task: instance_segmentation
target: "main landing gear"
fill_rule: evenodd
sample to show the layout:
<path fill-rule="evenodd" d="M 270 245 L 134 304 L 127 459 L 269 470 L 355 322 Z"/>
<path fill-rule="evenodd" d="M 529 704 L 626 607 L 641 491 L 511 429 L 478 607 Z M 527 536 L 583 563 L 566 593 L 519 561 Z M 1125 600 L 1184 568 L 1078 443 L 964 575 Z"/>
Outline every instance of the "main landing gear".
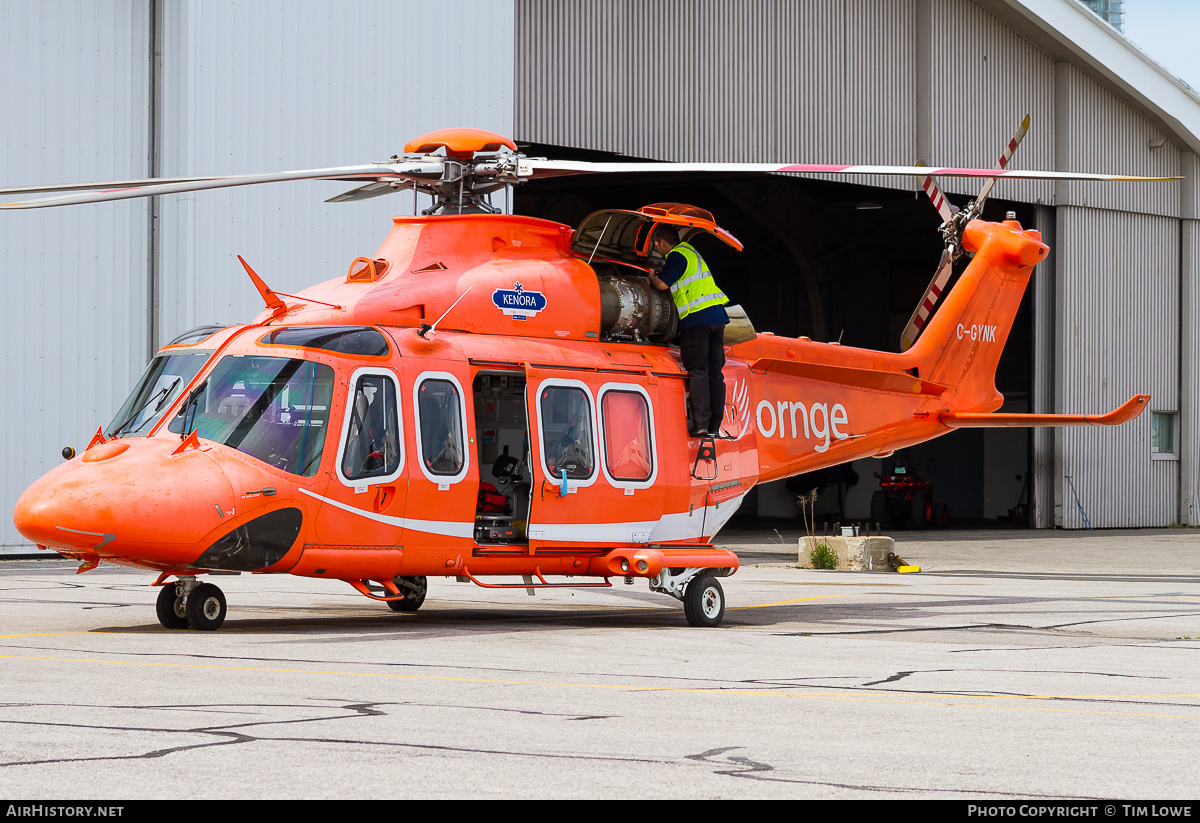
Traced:
<path fill-rule="evenodd" d="M 725 601 L 722 587 L 717 580 L 717 576 L 725 576 L 731 571 L 726 569 L 683 568 L 665 568 L 649 581 L 651 590 L 673 596 L 682 601 L 684 605 L 685 616 L 690 626 L 711 628 L 719 626 L 722 621 L 725 609 Z"/>
<path fill-rule="evenodd" d="M 393 578 L 393 582 L 405 596 L 403 600 L 390 600 L 386 601 L 389 608 L 396 612 L 416 612 L 424 602 L 427 592 L 428 585 L 426 576 Z"/>
<path fill-rule="evenodd" d="M 172 584 L 167 584 L 161 587 L 156 606 L 157 615 L 161 624 L 167 629 L 183 629 L 190 628 L 208 631 L 216 630 L 223 622 L 228 611 L 224 594 L 217 586 L 209 583 L 198 583 L 194 577 L 185 577 Z"/>

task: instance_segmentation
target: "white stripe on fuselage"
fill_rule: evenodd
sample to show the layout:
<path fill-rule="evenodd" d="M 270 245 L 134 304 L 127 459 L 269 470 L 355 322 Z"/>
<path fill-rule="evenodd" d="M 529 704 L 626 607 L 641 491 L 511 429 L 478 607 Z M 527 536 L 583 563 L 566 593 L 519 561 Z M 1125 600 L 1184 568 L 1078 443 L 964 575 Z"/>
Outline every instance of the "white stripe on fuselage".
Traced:
<path fill-rule="evenodd" d="M 337 508 L 362 517 L 399 528 L 452 537 L 473 538 L 473 524 L 454 521 L 436 521 L 418 520 L 384 515 L 354 507 L 301 488 L 301 492 Z"/>
<path fill-rule="evenodd" d="M 741 494 L 717 505 L 694 511 L 666 514 L 657 520 L 595 523 L 530 524 L 529 531 L 537 540 L 603 544 L 632 542 L 633 532 L 649 532 L 648 542 L 663 542 L 696 538 L 715 535 L 736 511 L 745 494 Z M 365 510 L 334 500 L 301 488 L 302 493 L 342 510 L 378 522 L 398 528 L 438 535 L 473 539 L 473 524 L 454 521 L 419 520 L 385 515 Z"/>

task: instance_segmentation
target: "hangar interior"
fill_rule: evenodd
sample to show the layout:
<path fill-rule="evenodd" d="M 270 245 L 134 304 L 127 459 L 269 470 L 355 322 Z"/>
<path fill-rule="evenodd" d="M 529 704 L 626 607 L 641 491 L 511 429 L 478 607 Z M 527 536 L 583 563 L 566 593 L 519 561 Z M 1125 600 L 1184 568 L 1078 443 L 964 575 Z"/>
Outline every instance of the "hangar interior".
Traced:
<path fill-rule="evenodd" d="M 731 302 L 742 306 L 758 331 L 886 351 L 898 351 L 901 332 L 927 288 L 942 251 L 938 214 L 924 193 L 791 176 L 733 175 L 720 179 L 648 174 L 552 178 L 524 186 L 516 200 L 516 212 L 578 226 L 589 213 L 609 208 L 632 209 L 655 202 L 686 202 L 711 210 L 719 224 L 745 244 L 741 253 L 704 234 L 693 239 Z M 1031 526 L 1026 483 L 1032 441 L 1026 429 L 964 429 L 900 452 L 890 458 L 857 460 L 847 470 L 829 471 L 759 486 L 744 502 L 738 516 L 742 524 L 799 517 L 797 495 L 818 488 L 817 522 L 867 522 L 870 517 L 870 498 L 879 487 L 876 475 L 901 462 L 933 485 L 935 505 L 947 504 L 952 527 L 1004 523 L 1022 527 Z M 1023 412 L 1030 410 L 1032 341 L 1030 288 L 1014 324 L 997 372 L 997 387 L 1005 397 L 1004 411 Z M 520 147 L 530 156 L 606 161 L 631 158 L 534 143 Z M 1037 228 L 1033 207 L 992 197 L 985 216 L 1001 220 L 1011 210 L 1025 227 Z"/>

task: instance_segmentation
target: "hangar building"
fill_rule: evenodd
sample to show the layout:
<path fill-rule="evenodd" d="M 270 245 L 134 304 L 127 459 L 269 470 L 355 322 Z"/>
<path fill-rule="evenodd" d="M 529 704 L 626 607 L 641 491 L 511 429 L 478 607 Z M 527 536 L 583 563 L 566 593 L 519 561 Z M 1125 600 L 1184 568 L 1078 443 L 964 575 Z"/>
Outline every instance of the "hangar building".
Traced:
<path fill-rule="evenodd" d="M 1007 411 L 1106 412 L 1138 392 L 1153 394 L 1152 408 L 1133 423 L 1111 429 L 957 431 L 904 456 L 932 481 L 955 521 L 1082 528 L 1156 526 L 1200 521 L 1200 400 L 1195 377 L 1200 331 L 1198 200 L 1200 98 L 1077 0 L 807 0 L 564 3 L 547 0 L 461 0 L 441 5 L 371 0 L 332 5 L 314 0 L 50 0 L 0 5 L 0 85 L 8 116 L 0 137 L 0 187 L 309 168 L 387 159 L 414 135 L 453 124 L 510 134 L 532 156 L 697 161 L 770 161 L 991 166 L 1025 113 L 1033 124 L 1014 161 L 1019 167 L 1183 177 L 1168 184 L 999 183 L 986 216 L 1010 212 L 1045 235 L 1053 254 L 1036 272 L 997 375 Z M 26 486 L 109 422 L 154 350 L 191 326 L 248 320 L 261 306 L 234 255 L 241 254 L 279 290 L 292 292 L 342 273 L 354 257 L 374 252 L 395 214 L 422 207 L 410 194 L 340 205 L 322 202 L 346 185 L 324 182 L 214 191 L 52 210 L 6 212 L 0 222 L 7 301 L 2 374 L 9 401 L 0 405 L 4 473 L 0 496 L 8 512 Z M 573 224 L 592 211 L 674 199 L 704 206 L 747 245 L 741 254 L 703 247 L 720 282 L 761 330 L 892 351 L 941 254 L 936 214 L 908 180 L 825 177 L 636 175 L 543 181 L 520 188 L 511 209 Z M 858 461 L 858 481 L 823 497 L 845 519 L 865 519 L 879 461 Z M 763 489 L 751 507 L 764 517 L 792 515 L 794 494 L 783 487 Z M 941 186 L 962 206 L 977 185 L 943 178 Z M 21 539 L 6 516 L 0 546 L 21 549 Z"/>

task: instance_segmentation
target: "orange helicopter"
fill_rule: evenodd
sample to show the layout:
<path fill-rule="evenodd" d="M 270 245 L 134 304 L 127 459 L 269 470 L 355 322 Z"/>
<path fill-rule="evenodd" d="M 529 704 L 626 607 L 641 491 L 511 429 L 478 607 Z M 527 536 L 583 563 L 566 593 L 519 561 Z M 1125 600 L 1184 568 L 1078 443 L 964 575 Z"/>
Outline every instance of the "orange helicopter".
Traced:
<path fill-rule="evenodd" d="M 166 628 L 218 629 L 227 614 L 225 596 L 200 575 L 279 573 L 340 580 L 398 612 L 416 612 L 426 598 L 428 577 L 451 576 L 496 589 L 611 585 L 612 578 L 648 580 L 650 590 L 680 599 L 689 625 L 718 626 L 726 606 L 719 579 L 737 571 L 738 557 L 711 542 L 754 484 L 899 449 L 962 427 L 1112 425 L 1137 417 L 1149 398 L 1140 394 L 1106 416 L 997 414 L 996 366 L 1033 268 L 1048 252 L 1038 232 L 977 219 L 994 178 L 1121 180 L 1152 179 L 1005 169 L 1017 136 L 997 169 L 759 164 L 590 163 L 526 158 L 508 138 L 476 129 L 449 129 L 422 136 L 387 163 L 260 175 L 52 187 L 84 191 L 0 206 L 36 208 L 285 180 L 334 179 L 367 182 L 333 201 L 361 199 L 411 187 L 435 196 L 434 206 L 421 216 L 399 217 L 374 257 L 354 259 L 347 274 L 294 295 L 276 293 L 242 260 L 267 308 L 249 324 L 194 329 L 162 347 L 110 425 L 99 429 L 87 447 L 31 485 L 15 506 L 15 527 L 31 542 L 81 561 L 81 573 L 103 562 L 157 570 L 158 618 Z M 653 241 L 660 225 L 709 233 L 738 250 L 742 246 L 701 208 L 671 203 L 592 214 L 578 227 L 497 212 L 487 194 L 538 176 L 627 171 L 837 172 L 920 176 L 937 204 L 934 175 L 985 177 L 985 189 L 965 210 L 942 209 L 946 254 L 897 354 L 756 333 L 742 311 L 729 307 L 726 420 L 716 438 L 689 436 L 686 373 L 671 346 L 679 318 L 669 295 L 650 286 L 646 274 L 663 264 Z M 974 257 L 935 313 L 952 261 L 965 252 Z M 487 582 L 498 576 L 520 576 L 522 583 Z"/>

